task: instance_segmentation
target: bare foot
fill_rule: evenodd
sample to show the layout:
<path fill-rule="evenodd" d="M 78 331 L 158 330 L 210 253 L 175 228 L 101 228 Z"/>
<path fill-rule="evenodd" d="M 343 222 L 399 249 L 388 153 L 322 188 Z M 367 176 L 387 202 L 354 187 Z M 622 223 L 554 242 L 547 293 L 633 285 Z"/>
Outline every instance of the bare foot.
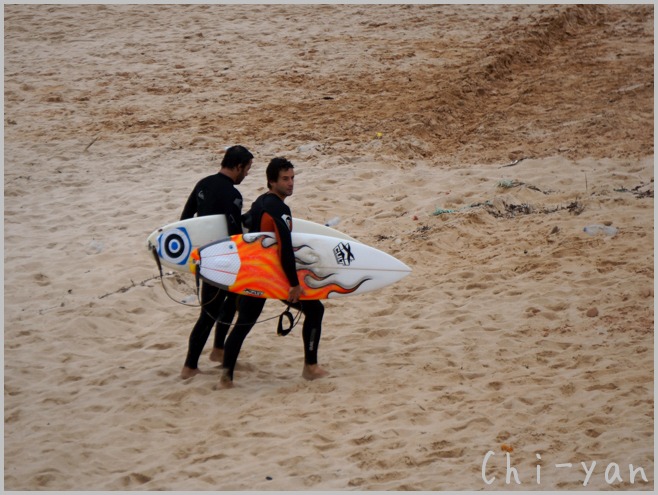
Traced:
<path fill-rule="evenodd" d="M 180 377 L 185 380 L 193 377 L 202 372 L 197 368 L 193 369 L 186 366 L 184 366 L 181 372 Z"/>
<path fill-rule="evenodd" d="M 209 357 L 211 361 L 218 362 L 223 362 L 224 349 L 218 348 L 213 347 Z"/>
<path fill-rule="evenodd" d="M 325 377 L 330 374 L 318 365 L 311 365 L 305 364 L 303 369 L 302 376 L 307 380 L 313 380 Z"/>
<path fill-rule="evenodd" d="M 223 370 L 219 383 L 216 385 L 216 389 L 229 389 L 234 387 L 233 380 L 230 378 L 228 370 Z"/>

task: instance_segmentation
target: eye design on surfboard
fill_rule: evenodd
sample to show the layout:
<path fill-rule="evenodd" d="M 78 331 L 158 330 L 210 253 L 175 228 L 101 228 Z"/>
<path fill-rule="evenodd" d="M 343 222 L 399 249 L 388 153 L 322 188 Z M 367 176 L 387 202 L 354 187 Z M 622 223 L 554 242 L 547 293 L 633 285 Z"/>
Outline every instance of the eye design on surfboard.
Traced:
<path fill-rule="evenodd" d="M 192 245 L 190 238 L 184 227 L 164 231 L 158 238 L 158 255 L 164 260 L 175 264 L 182 265 L 186 264 L 190 254 Z"/>

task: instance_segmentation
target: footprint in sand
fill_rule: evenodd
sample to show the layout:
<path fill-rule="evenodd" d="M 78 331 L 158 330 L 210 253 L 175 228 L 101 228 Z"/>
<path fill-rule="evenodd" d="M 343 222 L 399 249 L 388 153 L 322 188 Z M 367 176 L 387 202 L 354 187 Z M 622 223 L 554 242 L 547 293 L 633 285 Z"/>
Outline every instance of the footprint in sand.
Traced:
<path fill-rule="evenodd" d="M 39 286 L 47 286 L 51 284 L 50 280 L 48 279 L 50 278 L 45 275 L 40 273 L 34 276 L 34 279 Z"/>

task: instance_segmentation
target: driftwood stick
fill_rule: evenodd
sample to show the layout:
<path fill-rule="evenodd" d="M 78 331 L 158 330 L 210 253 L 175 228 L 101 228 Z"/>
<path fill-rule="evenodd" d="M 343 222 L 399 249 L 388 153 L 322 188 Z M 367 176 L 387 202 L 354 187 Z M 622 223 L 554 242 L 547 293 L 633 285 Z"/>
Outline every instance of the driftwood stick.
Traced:
<path fill-rule="evenodd" d="M 504 168 L 511 167 L 516 165 L 522 161 L 526 159 L 526 157 L 522 157 L 522 158 L 517 159 L 508 164 L 502 166 L 499 168 Z"/>
<path fill-rule="evenodd" d="M 83 152 L 86 152 L 100 137 L 100 135 L 99 135 L 95 137 L 94 138 L 86 147 Z"/>

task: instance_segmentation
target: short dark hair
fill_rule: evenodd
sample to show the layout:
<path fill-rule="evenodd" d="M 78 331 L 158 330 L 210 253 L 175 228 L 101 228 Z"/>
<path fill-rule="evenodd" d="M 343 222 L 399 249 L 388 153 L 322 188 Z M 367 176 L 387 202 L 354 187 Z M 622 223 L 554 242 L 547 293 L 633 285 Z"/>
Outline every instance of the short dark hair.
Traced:
<path fill-rule="evenodd" d="M 285 158 L 281 157 L 276 157 L 271 160 L 266 169 L 267 185 L 270 190 L 270 183 L 278 180 L 280 171 L 284 170 L 294 169 L 294 165 L 290 161 Z"/>
<path fill-rule="evenodd" d="M 243 146 L 238 145 L 227 148 L 221 164 L 222 168 L 234 169 L 240 166 L 246 166 L 253 158 L 253 154 Z"/>

